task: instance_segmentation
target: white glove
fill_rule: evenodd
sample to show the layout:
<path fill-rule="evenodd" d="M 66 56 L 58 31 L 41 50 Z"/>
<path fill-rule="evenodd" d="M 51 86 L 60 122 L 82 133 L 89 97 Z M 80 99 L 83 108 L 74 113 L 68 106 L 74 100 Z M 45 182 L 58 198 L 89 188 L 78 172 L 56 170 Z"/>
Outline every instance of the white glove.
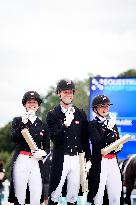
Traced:
<path fill-rule="evenodd" d="M 69 107 L 66 113 L 65 112 L 65 117 L 66 117 L 64 121 L 64 123 L 67 127 L 71 125 L 71 123 L 74 118 L 74 114 L 73 114 L 75 111 L 74 107 Z"/>
<path fill-rule="evenodd" d="M 32 110 L 30 110 L 26 113 L 28 113 L 29 117 L 31 117 L 35 116 L 35 112 Z"/>
<path fill-rule="evenodd" d="M 25 125 L 28 121 L 28 118 L 33 124 L 34 122 L 37 117 L 34 111 L 33 110 L 29 110 L 29 111 L 25 113 L 22 117 L 22 121 Z"/>
<path fill-rule="evenodd" d="M 107 120 L 108 124 L 107 122 L 107 128 L 111 130 L 112 130 L 116 123 L 116 115 L 112 113 L 109 113 L 109 116 Z"/>
<path fill-rule="evenodd" d="M 121 144 L 115 149 L 115 153 L 116 152 L 120 151 L 123 147 L 123 144 Z"/>
<path fill-rule="evenodd" d="M 109 120 L 107 127 L 108 129 L 112 130 L 116 123 L 114 120 Z"/>
<path fill-rule="evenodd" d="M 85 167 L 85 171 L 88 172 L 89 172 L 89 168 L 90 169 L 92 164 L 90 160 L 88 161 L 87 162 Z"/>
<path fill-rule="evenodd" d="M 27 111 L 26 113 L 22 115 L 22 121 L 25 125 L 28 121 L 28 118 L 29 116 Z"/>
<path fill-rule="evenodd" d="M 42 157 L 47 155 L 47 154 L 44 150 L 40 149 L 34 151 L 32 151 L 32 155 L 37 159 L 42 159 Z"/>
<path fill-rule="evenodd" d="M 28 118 L 31 122 L 33 124 L 37 117 L 34 111 L 33 110 L 29 110 L 28 113 Z"/>

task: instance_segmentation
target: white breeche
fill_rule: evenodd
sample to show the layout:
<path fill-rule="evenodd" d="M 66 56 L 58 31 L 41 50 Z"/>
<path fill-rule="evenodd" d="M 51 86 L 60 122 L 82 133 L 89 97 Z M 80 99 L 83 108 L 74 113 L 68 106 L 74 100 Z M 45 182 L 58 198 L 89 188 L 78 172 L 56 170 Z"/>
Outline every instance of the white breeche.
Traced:
<path fill-rule="evenodd" d="M 108 196 L 109 200 L 109 205 L 120 205 L 120 200 L 122 188 L 121 174 L 118 166 L 117 159 L 115 158 L 112 159 L 102 158 L 101 164 L 101 168 L 100 179 L 99 188 L 97 193 L 95 197 L 94 198 L 94 204 L 97 205 L 102 205 L 103 203 L 103 198 L 104 194 L 105 186 L 107 187 Z"/>
<path fill-rule="evenodd" d="M 67 176 L 67 195 L 66 197 L 68 202 L 73 203 L 77 200 L 77 196 L 79 191 L 80 185 L 80 170 L 79 157 L 78 155 L 74 156 L 64 155 L 64 159 L 62 175 L 60 181 L 59 185 L 57 186 L 56 190 L 51 193 L 51 199 L 52 201 L 57 202 L 59 201 L 59 197 L 61 196 L 62 188 L 64 184 L 66 178 Z"/>
<path fill-rule="evenodd" d="M 15 192 L 15 196 L 17 197 L 19 204 L 23 205 L 25 204 L 26 194 L 27 185 L 28 183 L 30 194 L 30 204 L 33 205 L 39 205 L 40 203 L 41 196 L 42 192 L 42 182 L 40 170 L 38 160 L 33 157 L 26 155 L 19 154 L 19 155 L 17 159 L 14 164 L 13 173 L 14 186 Z"/>

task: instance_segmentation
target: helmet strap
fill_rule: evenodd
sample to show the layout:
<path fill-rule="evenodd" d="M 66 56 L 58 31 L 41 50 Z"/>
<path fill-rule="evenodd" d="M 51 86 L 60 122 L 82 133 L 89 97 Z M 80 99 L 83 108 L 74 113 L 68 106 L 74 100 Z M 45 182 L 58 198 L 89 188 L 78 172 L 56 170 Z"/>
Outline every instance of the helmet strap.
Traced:
<path fill-rule="evenodd" d="M 72 101 L 69 103 L 65 103 L 62 99 L 60 94 L 58 92 L 58 95 L 60 99 L 60 101 L 64 103 L 64 105 L 68 105 L 72 103 Z"/>
<path fill-rule="evenodd" d="M 96 106 L 95 110 L 96 108 L 96 114 L 101 117 L 104 118 L 98 111 Z"/>
<path fill-rule="evenodd" d="M 60 97 L 61 102 L 62 102 L 66 105 L 68 105 L 72 103 L 72 101 L 69 103 L 65 103 Z"/>

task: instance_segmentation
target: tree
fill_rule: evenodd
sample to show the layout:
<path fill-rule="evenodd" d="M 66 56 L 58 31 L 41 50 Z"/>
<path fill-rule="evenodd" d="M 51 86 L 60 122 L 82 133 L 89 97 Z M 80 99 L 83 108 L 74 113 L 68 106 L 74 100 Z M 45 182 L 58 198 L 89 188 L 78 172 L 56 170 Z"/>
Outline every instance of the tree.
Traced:
<path fill-rule="evenodd" d="M 43 99 L 43 102 L 40 107 L 39 111 L 39 115 L 42 119 L 44 121 L 46 119 L 47 113 L 51 110 L 58 104 L 59 100 L 55 92 L 55 87 L 51 86 L 53 87 L 50 87 L 48 92 L 45 97 L 41 98 Z"/>
<path fill-rule="evenodd" d="M 89 79 L 85 79 L 84 81 L 76 81 L 76 88 L 75 97 L 73 103 L 78 107 L 83 109 L 86 113 L 87 114 L 88 114 L 89 108 Z"/>
<path fill-rule="evenodd" d="M 0 128 L 0 149 L 1 153 L 2 151 L 6 151 L 10 153 L 11 152 L 13 151 L 14 145 L 11 141 L 11 124 L 10 122 L 3 127 L 4 128 Z"/>
<path fill-rule="evenodd" d="M 136 77 L 136 69 L 132 68 L 133 69 L 130 69 L 126 71 L 119 74 L 118 77 Z"/>
<path fill-rule="evenodd" d="M 6 151 L 2 151 L 1 153 L 0 151 L 0 159 L 2 159 L 4 163 L 4 167 L 6 171 L 6 178 L 10 179 L 8 178 L 10 178 L 11 166 L 11 161 L 13 153 L 14 152 L 10 153 Z"/>
<path fill-rule="evenodd" d="M 13 150 L 15 145 L 13 145 L 15 144 L 11 142 L 11 124 L 10 122 L 7 124 L 2 128 L 0 128 L 0 160 L 1 158 L 4 162 L 4 167 L 6 171 L 6 177 L 9 178 L 10 176 L 11 161 L 12 155 Z"/>

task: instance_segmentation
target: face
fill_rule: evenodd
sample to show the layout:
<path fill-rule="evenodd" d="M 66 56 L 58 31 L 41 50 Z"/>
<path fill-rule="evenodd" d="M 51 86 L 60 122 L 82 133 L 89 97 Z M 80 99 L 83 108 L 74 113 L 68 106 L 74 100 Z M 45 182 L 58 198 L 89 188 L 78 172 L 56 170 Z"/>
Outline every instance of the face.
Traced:
<path fill-rule="evenodd" d="M 59 94 L 59 95 L 62 100 L 62 102 L 67 103 L 65 104 L 70 104 L 72 102 L 74 95 L 73 94 L 73 90 L 63 90 L 65 91 L 61 91 Z"/>
<path fill-rule="evenodd" d="M 105 117 L 109 112 L 110 105 L 107 103 L 103 104 L 105 105 L 98 105 L 97 107 L 97 111 L 101 116 Z M 95 111 L 96 112 L 96 108 Z M 97 114 L 98 113 L 96 113 L 96 114 Z"/>
<path fill-rule="evenodd" d="M 35 112 L 38 110 L 39 106 L 37 101 L 33 99 L 29 100 L 28 99 L 25 105 L 25 107 L 27 111 L 32 110 Z"/>

